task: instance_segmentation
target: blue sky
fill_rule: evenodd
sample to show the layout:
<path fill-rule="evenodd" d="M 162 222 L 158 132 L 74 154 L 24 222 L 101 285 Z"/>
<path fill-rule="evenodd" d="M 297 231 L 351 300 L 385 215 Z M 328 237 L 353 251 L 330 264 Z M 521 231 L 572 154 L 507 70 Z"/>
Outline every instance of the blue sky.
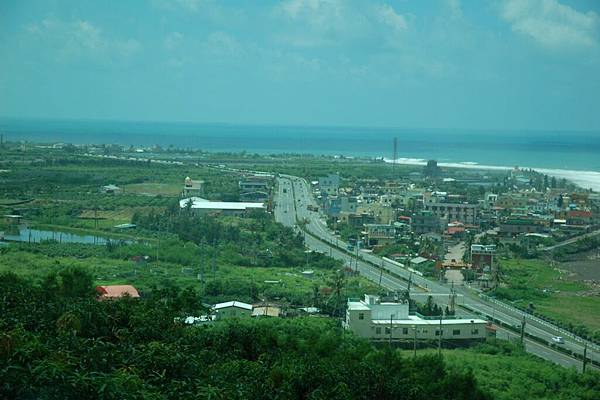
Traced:
<path fill-rule="evenodd" d="M 386 126 L 425 128 L 520 129 L 600 130 L 600 0 L 377 0 L 373 1 L 331 0 L 238 1 L 198 0 L 59 1 L 1 0 L 0 13 L 0 117 L 33 117 L 315 125 Z"/>

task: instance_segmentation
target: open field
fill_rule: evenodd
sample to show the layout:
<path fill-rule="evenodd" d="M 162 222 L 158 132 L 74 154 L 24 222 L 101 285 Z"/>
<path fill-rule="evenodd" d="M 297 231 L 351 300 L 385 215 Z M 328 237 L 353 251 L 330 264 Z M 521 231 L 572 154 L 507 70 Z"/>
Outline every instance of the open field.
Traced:
<path fill-rule="evenodd" d="M 124 193 L 136 194 L 154 196 L 160 195 L 165 196 L 178 196 L 181 192 L 183 184 L 183 180 L 181 183 L 161 183 L 149 182 L 134 184 L 129 184 L 122 187 Z"/>
<path fill-rule="evenodd" d="M 142 291 L 158 287 L 174 286 L 185 287 L 192 286 L 201 290 L 209 301 L 213 302 L 233 300 L 252 301 L 265 299 L 274 301 L 285 300 L 311 305 L 315 287 L 320 290 L 323 302 L 329 300 L 326 289 L 334 271 L 323 269 L 314 269 L 314 276 L 306 277 L 301 274 L 304 268 L 272 267 L 248 267 L 232 265 L 221 259 L 216 262 L 216 267 L 213 272 L 210 256 L 206 255 L 198 260 L 203 264 L 187 267 L 171 262 L 159 261 L 139 262 L 128 259 L 120 259 L 104 257 L 100 255 L 82 258 L 34 253 L 36 244 L 30 251 L 10 251 L 0 254 L 0 273 L 9 272 L 37 279 L 41 279 L 50 273 L 59 271 L 64 267 L 79 267 L 91 272 L 97 285 L 132 284 Z M 367 292 L 375 293 L 379 289 L 368 280 L 358 277 L 349 277 L 344 287 L 344 297 L 358 297 Z M 148 247 L 148 253 L 153 255 L 152 248 Z M 203 282 L 198 278 L 203 271 Z"/>
<path fill-rule="evenodd" d="M 531 302 L 535 311 L 552 318 L 575 325 L 584 325 L 593 331 L 600 330 L 600 296 L 597 289 L 590 284 L 583 282 L 574 274 L 542 260 L 502 260 L 502 275 L 504 284 L 495 291 L 497 296 L 511 300 L 523 307 L 528 307 Z"/>
<path fill-rule="evenodd" d="M 583 377 L 574 370 L 569 370 L 538 358 L 521 350 L 518 346 L 497 341 L 492 342 L 469 349 L 442 350 L 443 357 L 449 368 L 455 368 L 461 371 L 471 371 L 482 388 L 498 400 L 514 400 L 551 399 L 555 398 L 566 399 L 595 399 L 599 389 L 598 384 L 598 374 L 590 374 Z M 417 350 L 417 355 L 430 355 L 437 354 L 436 350 L 430 349 Z M 403 351 L 404 357 L 412 357 L 412 351 Z"/>

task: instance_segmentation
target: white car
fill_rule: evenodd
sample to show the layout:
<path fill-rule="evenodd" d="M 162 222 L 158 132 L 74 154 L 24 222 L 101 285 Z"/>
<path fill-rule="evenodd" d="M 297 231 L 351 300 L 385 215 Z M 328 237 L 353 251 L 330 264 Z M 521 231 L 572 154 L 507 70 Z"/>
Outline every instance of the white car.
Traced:
<path fill-rule="evenodd" d="M 552 341 L 558 344 L 563 344 L 565 343 L 563 337 L 559 336 L 554 336 L 553 338 L 552 336 Z"/>

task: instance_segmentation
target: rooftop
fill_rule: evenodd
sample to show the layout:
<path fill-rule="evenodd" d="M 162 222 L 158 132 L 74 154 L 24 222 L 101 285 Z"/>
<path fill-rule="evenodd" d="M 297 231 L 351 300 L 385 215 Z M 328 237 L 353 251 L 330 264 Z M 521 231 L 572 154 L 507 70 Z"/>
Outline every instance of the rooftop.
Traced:
<path fill-rule="evenodd" d="M 213 308 L 216 310 L 225 308 L 234 307 L 250 310 L 254 307 L 250 304 L 245 303 L 237 301 L 228 301 L 230 302 L 219 303 L 214 305 Z"/>

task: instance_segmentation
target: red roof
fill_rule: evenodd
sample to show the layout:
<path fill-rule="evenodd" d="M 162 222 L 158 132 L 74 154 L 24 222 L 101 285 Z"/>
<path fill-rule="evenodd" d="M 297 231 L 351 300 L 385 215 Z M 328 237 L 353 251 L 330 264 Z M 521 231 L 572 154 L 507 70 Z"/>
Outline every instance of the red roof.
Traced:
<path fill-rule="evenodd" d="M 140 296 L 136 288 L 130 285 L 111 285 L 107 286 L 96 286 L 96 292 L 100 294 L 100 298 L 104 299 L 107 298 L 120 298 L 127 295 L 133 298 L 139 298 Z"/>
<path fill-rule="evenodd" d="M 568 216 L 571 217 L 578 217 L 591 218 L 592 216 L 592 212 L 590 211 L 577 210 L 573 210 L 568 212 Z"/>

